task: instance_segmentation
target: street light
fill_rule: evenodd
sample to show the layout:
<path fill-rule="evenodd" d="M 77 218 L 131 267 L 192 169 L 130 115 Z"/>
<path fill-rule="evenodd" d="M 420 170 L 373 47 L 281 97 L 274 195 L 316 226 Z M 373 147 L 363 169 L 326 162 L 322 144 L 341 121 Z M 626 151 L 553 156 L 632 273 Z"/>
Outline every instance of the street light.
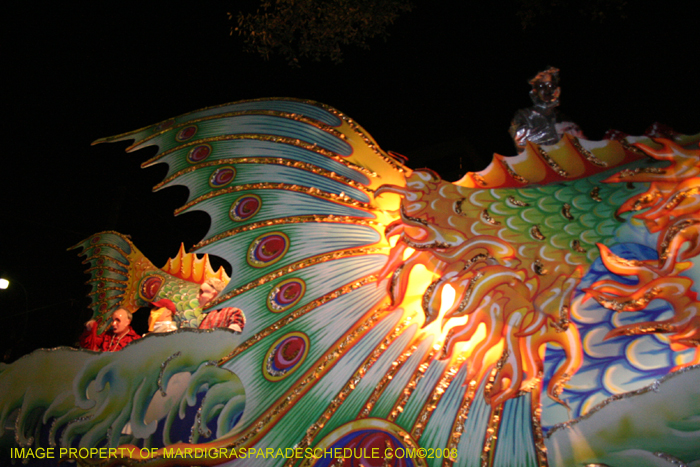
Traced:
<path fill-rule="evenodd" d="M 21 332 L 19 338 L 15 339 L 15 334 L 12 335 L 11 340 L 15 342 L 11 345 L 14 345 L 22 342 L 26 334 L 28 323 L 29 308 L 28 299 L 28 294 L 26 289 L 22 283 L 13 278 L 12 281 L 13 290 L 17 285 L 22 289 L 24 297 L 24 302 L 25 306 L 22 315 L 24 315 L 24 321 Z M 10 285 L 10 280 L 6 278 L 5 273 L 0 276 L 0 290 L 8 289 Z"/>

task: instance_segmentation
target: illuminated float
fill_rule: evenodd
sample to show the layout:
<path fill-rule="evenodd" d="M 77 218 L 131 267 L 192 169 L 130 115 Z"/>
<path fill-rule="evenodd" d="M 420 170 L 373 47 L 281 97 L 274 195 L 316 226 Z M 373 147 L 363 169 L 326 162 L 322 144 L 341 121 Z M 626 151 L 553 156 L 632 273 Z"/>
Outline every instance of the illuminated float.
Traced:
<path fill-rule="evenodd" d="M 168 164 L 168 173 L 158 189 L 180 184 L 189 188 L 189 200 L 176 214 L 200 210 L 212 217 L 210 231 L 192 251 L 225 258 L 234 271 L 226 288 L 211 307 L 234 306 L 244 310 L 247 320 L 243 333 L 194 329 L 202 313 L 192 295 L 205 277 L 215 274 L 204 260 L 182 251 L 163 269 L 156 268 L 121 234 L 103 231 L 78 245 L 90 268 L 94 315 L 105 327 L 116 306 L 137 307 L 165 297 L 176 304 L 181 325 L 179 332 L 149 335 L 116 353 L 96 353 L 71 349 L 38 350 L 1 369 L 0 378 L 0 438 L 7 449 L 53 447 L 87 465 L 174 465 L 349 466 L 487 466 L 656 465 L 700 462 L 700 303 L 697 298 L 700 219 L 700 137 L 667 133 L 592 142 L 567 135 L 551 147 L 528 143 L 516 157 L 496 156 L 486 169 L 450 184 L 429 170 L 410 170 L 397 155 L 382 151 L 366 131 L 340 111 L 312 101 L 270 98 L 207 108 L 99 142 L 135 140 L 129 151 L 155 145 L 159 153 L 143 165 Z M 82 456 L 80 448 L 115 448 L 118 457 Z"/>

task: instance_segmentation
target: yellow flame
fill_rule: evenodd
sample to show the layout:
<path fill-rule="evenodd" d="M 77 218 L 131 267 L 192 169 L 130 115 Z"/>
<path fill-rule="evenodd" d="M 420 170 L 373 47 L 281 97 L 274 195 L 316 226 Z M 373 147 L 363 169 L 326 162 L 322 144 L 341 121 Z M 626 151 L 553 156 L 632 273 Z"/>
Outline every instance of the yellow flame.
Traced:
<path fill-rule="evenodd" d="M 478 344 L 482 342 L 485 338 L 487 334 L 486 330 L 486 326 L 484 323 L 480 323 L 477 328 L 477 330 L 473 337 L 469 341 L 463 342 L 459 342 L 455 344 L 454 351 L 454 355 L 462 355 L 466 357 L 470 356 Z M 467 320 L 467 316 L 463 318 L 459 318 L 464 320 L 465 324 Z"/>
<path fill-rule="evenodd" d="M 404 316 L 425 316 L 422 309 L 422 300 L 423 294 L 427 287 L 435 278 L 436 274 L 429 272 L 425 266 L 419 264 L 414 267 L 409 277 L 408 291 L 403 301 L 402 306 L 405 311 Z M 445 313 L 454 306 L 456 299 L 456 292 L 453 286 L 449 284 L 445 284 L 441 293 L 441 305 L 438 318 L 427 326 L 423 331 L 423 335 L 432 335 L 434 338 L 434 347 L 436 350 L 442 347 L 448 332 L 451 328 L 465 324 L 468 320 L 468 316 L 451 319 L 448 326 L 443 329 L 441 327 Z M 485 333 L 485 329 L 479 328 L 479 331 L 470 342 L 471 345 L 466 346 L 470 351 L 479 341 L 483 340 Z"/>
<path fill-rule="evenodd" d="M 454 288 L 450 284 L 446 284 L 442 291 L 441 297 L 442 303 L 441 301 L 440 316 L 442 317 L 446 311 L 454 305 L 456 296 L 456 292 Z"/>

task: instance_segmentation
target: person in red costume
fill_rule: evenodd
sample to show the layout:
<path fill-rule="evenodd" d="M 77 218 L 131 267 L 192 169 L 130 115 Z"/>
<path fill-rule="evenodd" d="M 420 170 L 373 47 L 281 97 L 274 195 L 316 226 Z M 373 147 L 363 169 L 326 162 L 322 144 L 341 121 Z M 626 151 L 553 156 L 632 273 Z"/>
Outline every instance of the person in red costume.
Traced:
<path fill-rule="evenodd" d="M 245 325 L 245 317 L 241 309 L 230 307 L 209 311 L 199 326 L 199 329 L 227 328 L 237 332 L 242 332 Z M 198 295 L 198 300 L 201 308 L 204 309 L 210 302 L 214 300 L 225 287 L 225 283 L 218 279 L 209 279 L 201 285 Z"/>
<path fill-rule="evenodd" d="M 97 335 L 97 324 L 95 320 L 91 320 L 86 323 L 86 329 L 80 337 L 80 346 L 89 350 L 100 351 L 117 351 L 122 349 L 129 343 L 141 337 L 133 329 L 130 325 L 132 320 L 132 313 L 122 307 L 112 313 L 112 322 L 108 331 L 101 335 Z"/>
<path fill-rule="evenodd" d="M 245 325 L 245 317 L 241 309 L 230 307 L 214 310 L 208 312 L 197 328 L 204 329 L 226 328 L 241 333 Z M 154 308 L 149 319 L 149 331 L 154 333 L 169 332 L 179 329 L 174 320 L 174 316 L 177 312 L 175 304 L 170 299 L 163 299 L 150 303 Z M 219 279 L 213 278 L 203 283 L 200 287 L 197 299 L 202 310 L 217 297 L 220 292 L 224 289 L 225 283 Z"/>

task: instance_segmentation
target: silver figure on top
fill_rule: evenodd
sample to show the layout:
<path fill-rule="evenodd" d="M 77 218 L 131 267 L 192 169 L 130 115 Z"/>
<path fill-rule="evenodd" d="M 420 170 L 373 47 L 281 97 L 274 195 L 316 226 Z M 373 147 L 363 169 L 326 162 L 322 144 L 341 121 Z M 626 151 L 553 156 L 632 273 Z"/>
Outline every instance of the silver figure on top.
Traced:
<path fill-rule="evenodd" d="M 519 153 L 524 150 L 527 141 L 542 145 L 552 145 L 559 141 L 565 132 L 577 137 L 586 138 L 576 123 L 567 120 L 560 114 L 556 108 L 559 104 L 561 90 L 559 86 L 559 69 L 550 66 L 548 69 L 540 72 L 528 82 L 533 86 L 529 94 L 534 106 L 525 109 L 521 109 L 516 112 L 509 129 L 509 133 L 513 139 Z"/>

